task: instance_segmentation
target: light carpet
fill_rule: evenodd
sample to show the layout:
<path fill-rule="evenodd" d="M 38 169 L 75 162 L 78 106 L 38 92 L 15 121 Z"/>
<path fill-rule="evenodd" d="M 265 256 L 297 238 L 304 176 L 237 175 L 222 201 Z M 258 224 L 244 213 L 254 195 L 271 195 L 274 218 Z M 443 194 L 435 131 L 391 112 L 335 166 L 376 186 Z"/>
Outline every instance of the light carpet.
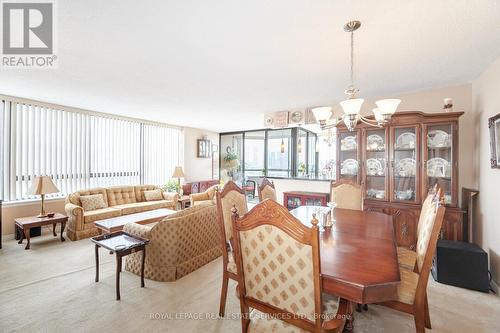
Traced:
<path fill-rule="evenodd" d="M 0 332 L 217 332 L 241 332 L 241 323 L 238 317 L 239 303 L 235 293 L 235 284 L 230 282 L 225 319 L 217 319 L 222 275 L 222 260 L 219 258 L 176 282 L 157 282 L 146 279 L 146 288 L 140 288 L 140 278 L 126 271 L 121 274 L 121 301 L 115 301 L 115 257 L 100 249 L 100 282 L 94 283 L 95 271 L 94 248 L 90 240 L 60 242 L 57 238 L 46 235 L 32 239 L 31 250 L 25 251 L 23 246 L 12 240 L 6 241 L 0 253 Z M 500 297 L 462 289 L 436 283 L 431 278 L 428 289 L 431 317 L 433 328 L 427 332 L 471 333 L 500 332 Z M 413 317 L 380 306 L 370 305 L 369 311 L 355 314 L 355 332 L 415 332 Z"/>

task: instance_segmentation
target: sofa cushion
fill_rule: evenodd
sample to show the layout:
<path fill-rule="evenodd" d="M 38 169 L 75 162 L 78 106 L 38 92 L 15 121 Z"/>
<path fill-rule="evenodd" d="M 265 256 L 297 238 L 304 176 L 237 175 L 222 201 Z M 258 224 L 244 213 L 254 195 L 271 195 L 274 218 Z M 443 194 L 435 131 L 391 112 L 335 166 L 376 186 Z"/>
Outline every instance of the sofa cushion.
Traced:
<path fill-rule="evenodd" d="M 145 191 L 143 192 L 145 200 L 146 201 L 156 201 L 163 200 L 163 194 L 161 189 L 154 189 L 156 190 L 151 190 Z"/>
<path fill-rule="evenodd" d="M 137 202 L 136 198 L 136 194 L 133 186 L 122 186 L 118 187 L 111 187 L 106 189 L 108 200 L 108 206 L 115 206 L 125 204 L 133 203 Z"/>
<path fill-rule="evenodd" d="M 109 206 L 108 204 L 106 190 L 105 188 L 91 188 L 93 189 L 89 189 L 83 190 L 69 194 L 66 200 L 66 202 L 72 203 L 78 206 L 82 206 L 82 204 L 80 198 L 82 196 L 92 195 L 97 194 L 102 194 L 107 206 Z"/>
<path fill-rule="evenodd" d="M 138 185 L 133 187 L 135 188 L 134 189 L 136 198 L 136 202 L 142 202 L 146 201 L 144 194 L 145 191 L 155 190 L 159 188 L 158 186 L 152 185 Z"/>
<path fill-rule="evenodd" d="M 102 194 L 96 194 L 92 195 L 80 196 L 80 200 L 82 204 L 82 207 L 84 211 L 91 211 L 99 209 L 105 208 L 108 206 L 107 205 Z"/>
<path fill-rule="evenodd" d="M 157 209 L 164 208 L 171 208 L 173 204 L 171 201 L 165 200 L 158 200 L 160 201 L 139 202 L 119 205 L 113 206 L 113 208 L 120 209 L 122 213 L 122 215 L 126 215 L 136 213 Z"/>
<path fill-rule="evenodd" d="M 85 211 L 83 214 L 84 218 L 84 222 L 85 224 L 94 222 L 100 220 L 121 216 L 122 214 L 120 209 L 112 208 L 113 207 L 109 207 L 107 208 L 99 209 L 91 211 Z"/>

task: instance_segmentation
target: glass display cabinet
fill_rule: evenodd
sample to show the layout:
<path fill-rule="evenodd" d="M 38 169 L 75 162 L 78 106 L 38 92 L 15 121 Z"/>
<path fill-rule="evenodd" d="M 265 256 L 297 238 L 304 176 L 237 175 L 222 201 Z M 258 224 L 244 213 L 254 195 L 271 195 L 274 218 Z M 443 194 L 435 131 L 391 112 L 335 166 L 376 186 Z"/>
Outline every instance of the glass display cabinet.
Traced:
<path fill-rule="evenodd" d="M 338 179 L 347 179 L 362 185 L 365 197 L 364 208 L 370 211 L 377 211 L 392 215 L 394 219 L 394 228 L 398 245 L 414 249 L 416 245 L 417 227 L 422 202 L 436 183 L 444 193 L 446 209 L 441 237 L 445 239 L 463 240 L 462 212 L 458 207 L 458 121 L 463 112 L 429 113 L 406 111 L 394 114 L 390 123 L 381 128 L 369 126 L 359 122 L 354 132 L 350 132 L 340 124 L 337 133 L 337 171 Z"/>

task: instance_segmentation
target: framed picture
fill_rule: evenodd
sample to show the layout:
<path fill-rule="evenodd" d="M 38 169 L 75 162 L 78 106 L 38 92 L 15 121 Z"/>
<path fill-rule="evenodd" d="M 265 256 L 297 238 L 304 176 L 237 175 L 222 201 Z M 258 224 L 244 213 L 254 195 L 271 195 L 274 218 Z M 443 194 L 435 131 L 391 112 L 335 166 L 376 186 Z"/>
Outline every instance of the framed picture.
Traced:
<path fill-rule="evenodd" d="M 490 133 L 490 143 L 491 157 L 490 162 L 492 168 L 500 168 L 500 113 L 495 116 L 488 119 L 488 125 Z"/>
<path fill-rule="evenodd" d="M 197 142 L 198 143 L 197 156 L 199 158 L 209 158 L 213 155 L 211 155 L 212 151 L 211 150 L 212 148 L 211 141 L 206 139 L 198 139 Z"/>

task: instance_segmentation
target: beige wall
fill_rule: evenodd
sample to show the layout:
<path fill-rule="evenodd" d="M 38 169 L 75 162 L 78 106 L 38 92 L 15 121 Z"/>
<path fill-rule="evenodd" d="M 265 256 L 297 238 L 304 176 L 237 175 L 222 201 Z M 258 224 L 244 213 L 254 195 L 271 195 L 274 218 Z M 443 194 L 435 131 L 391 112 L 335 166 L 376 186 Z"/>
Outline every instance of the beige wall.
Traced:
<path fill-rule="evenodd" d="M 184 130 L 184 168 L 185 180 L 186 182 L 212 179 L 212 158 L 197 158 L 197 139 L 202 139 L 204 135 L 207 135 L 209 140 L 211 140 L 213 144 L 219 144 L 219 137 L 218 133 L 198 129 L 185 127 Z"/>
<path fill-rule="evenodd" d="M 488 124 L 488 118 L 500 113 L 500 57 L 482 73 L 480 77 L 473 82 L 473 104 L 479 119 L 476 123 L 477 132 L 477 138 L 469 138 L 477 144 L 479 155 L 479 166 L 478 170 L 479 194 L 478 216 L 476 218 L 476 225 L 474 238 L 474 242 L 478 243 L 484 250 L 488 252 L 490 260 L 490 268 L 494 280 L 498 285 L 500 281 L 500 233 L 499 206 L 498 191 L 500 184 L 500 170 L 490 168 L 490 142 Z"/>

